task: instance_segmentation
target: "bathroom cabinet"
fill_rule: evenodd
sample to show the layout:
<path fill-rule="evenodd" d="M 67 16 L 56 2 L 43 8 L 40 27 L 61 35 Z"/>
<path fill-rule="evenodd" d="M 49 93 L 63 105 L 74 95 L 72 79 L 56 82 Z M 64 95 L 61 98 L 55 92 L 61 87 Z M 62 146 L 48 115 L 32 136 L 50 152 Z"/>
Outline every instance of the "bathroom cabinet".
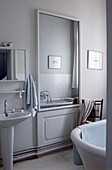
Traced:
<path fill-rule="evenodd" d="M 56 146 L 61 148 L 62 146 L 63 148 L 63 142 L 65 146 L 71 144 L 70 137 L 71 132 L 73 128 L 75 128 L 78 124 L 79 109 L 79 105 L 76 106 L 71 108 L 67 108 L 61 109 L 44 111 L 40 111 L 37 116 L 37 121 L 38 129 L 37 127 L 38 133 L 37 137 L 38 143 L 38 147 L 42 148 L 39 150 L 41 151 L 39 152 L 44 152 L 44 147 L 47 151 L 50 150 L 54 150 Z M 42 149 L 42 151 L 41 150 Z"/>
<path fill-rule="evenodd" d="M 25 80 L 26 76 L 26 51 L 25 49 L 21 49 L 9 47 L 0 47 L 0 80 Z"/>

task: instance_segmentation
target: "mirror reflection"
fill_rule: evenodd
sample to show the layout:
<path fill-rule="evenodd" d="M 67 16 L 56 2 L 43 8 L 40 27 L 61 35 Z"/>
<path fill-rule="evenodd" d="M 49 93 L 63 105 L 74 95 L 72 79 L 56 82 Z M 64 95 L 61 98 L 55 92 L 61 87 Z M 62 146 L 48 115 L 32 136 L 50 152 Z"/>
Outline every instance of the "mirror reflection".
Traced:
<path fill-rule="evenodd" d="M 19 50 L 13 49 L 9 50 L 5 49 L 0 49 L 0 80 L 25 80 L 26 74 L 26 51 L 24 50 Z"/>
<path fill-rule="evenodd" d="M 39 47 L 40 55 L 39 53 L 40 69 L 40 107 L 43 108 L 74 104 L 78 102 L 79 96 L 79 22 L 77 21 L 72 20 L 43 13 L 39 13 Z"/>

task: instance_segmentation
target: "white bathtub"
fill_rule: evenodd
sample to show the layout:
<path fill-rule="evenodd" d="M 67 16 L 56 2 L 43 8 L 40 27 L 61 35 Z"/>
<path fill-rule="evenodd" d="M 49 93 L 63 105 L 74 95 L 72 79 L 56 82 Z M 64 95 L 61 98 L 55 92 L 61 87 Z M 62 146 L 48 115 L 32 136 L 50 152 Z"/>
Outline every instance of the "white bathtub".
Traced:
<path fill-rule="evenodd" d="M 82 133 L 80 128 L 78 127 L 74 129 L 71 134 L 71 138 L 76 147 L 81 158 L 83 163 L 86 170 L 105 170 L 105 165 L 106 153 L 106 149 L 101 147 L 95 146 L 96 144 L 95 145 L 93 144 L 88 143 L 81 138 L 82 137 Z M 92 137 L 93 135 L 95 140 L 95 136 L 94 136 L 97 132 L 97 136 L 99 136 L 99 138 L 101 138 L 103 139 L 99 141 L 105 142 L 103 141 L 107 139 L 102 138 L 102 132 L 100 133 L 101 128 L 100 129 L 99 131 L 99 126 L 97 129 L 96 127 L 99 122 L 101 122 L 102 124 L 105 123 L 106 125 L 106 121 L 103 122 L 103 123 L 101 121 L 96 122 L 98 123 L 94 122 L 96 123 L 91 123 L 91 128 L 93 128 L 93 130 L 95 125 L 95 127 L 94 134 L 92 130 Z M 86 126 L 88 128 L 89 126 L 90 125 Z M 83 126 L 85 126 L 84 124 Z M 100 134 L 101 134 L 100 136 L 99 133 Z"/>

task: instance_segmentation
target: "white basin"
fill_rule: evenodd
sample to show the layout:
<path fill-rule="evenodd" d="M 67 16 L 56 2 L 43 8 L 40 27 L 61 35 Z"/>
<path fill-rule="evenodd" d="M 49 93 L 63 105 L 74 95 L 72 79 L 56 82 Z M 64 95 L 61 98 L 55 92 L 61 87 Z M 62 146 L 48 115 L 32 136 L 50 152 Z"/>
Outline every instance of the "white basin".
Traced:
<path fill-rule="evenodd" d="M 5 114 L 1 114 L 0 117 L 0 127 L 7 127 L 14 126 L 14 125 L 19 123 L 25 120 L 32 115 L 31 114 L 31 113 L 27 111 L 22 112 L 24 113 L 20 112 L 8 113 L 8 117 L 5 116 Z"/>
<path fill-rule="evenodd" d="M 1 139 L 2 152 L 3 166 L 3 170 L 13 170 L 13 150 L 14 134 L 14 125 L 15 125 L 25 120 L 32 115 L 31 114 L 31 113 L 27 111 L 25 111 L 22 113 L 20 112 L 8 113 L 8 117 L 5 116 L 5 114 L 0 114 L 0 123 Z"/>

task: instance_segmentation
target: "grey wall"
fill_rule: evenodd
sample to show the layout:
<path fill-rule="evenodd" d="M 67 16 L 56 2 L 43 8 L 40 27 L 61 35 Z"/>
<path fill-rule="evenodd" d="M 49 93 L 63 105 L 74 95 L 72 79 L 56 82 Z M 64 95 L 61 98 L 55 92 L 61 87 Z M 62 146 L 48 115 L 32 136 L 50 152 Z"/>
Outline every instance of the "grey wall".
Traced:
<path fill-rule="evenodd" d="M 71 74 L 41 74 L 40 77 L 40 91 L 47 90 L 50 92 L 51 98 L 69 97 L 72 97 L 72 90 L 71 86 L 72 88 L 71 79 Z"/>
<path fill-rule="evenodd" d="M 105 103 L 106 99 L 106 0 L 84 0 L 86 1 L 78 0 L 71 1 L 65 0 L 59 0 L 61 1 L 53 0 L 55 1 L 49 0 L 18 0 L 1 0 L 0 3 L 0 41 L 12 41 L 15 47 L 26 48 L 27 50 L 27 71 L 32 73 L 35 78 L 35 50 L 36 30 L 35 23 L 36 19 L 35 14 L 35 9 L 41 9 L 65 15 L 79 18 L 80 22 L 80 42 L 81 48 L 80 52 L 81 56 L 81 98 L 92 98 L 96 99 L 99 98 L 103 98 Z M 87 68 L 87 50 L 89 49 L 103 52 L 103 71 L 89 70 Z M 106 106 L 104 103 L 104 114 L 106 114 Z"/>
<path fill-rule="evenodd" d="M 108 67 L 107 68 L 107 140 L 106 142 L 107 146 L 106 151 L 107 149 L 106 162 L 106 170 L 108 170 L 112 168 L 112 158 L 111 160 L 112 156 L 112 135 L 111 131 L 112 127 L 112 2 L 111 0 L 107 0 L 107 56 L 108 54 L 107 63 Z"/>
<path fill-rule="evenodd" d="M 72 70 L 73 54 L 74 53 L 70 51 L 73 50 L 73 22 L 66 19 L 64 19 L 57 17 L 41 14 L 40 15 L 40 23 L 39 21 L 40 26 L 39 30 L 40 34 L 40 38 L 39 36 L 40 42 L 40 73 L 43 74 L 70 74 Z M 58 69 L 48 69 L 48 56 L 51 55 L 62 56 L 62 68 L 57 70 Z M 72 32 L 72 36 L 71 38 L 71 34 Z M 72 46 L 72 49 L 71 48 Z"/>
<path fill-rule="evenodd" d="M 73 21 L 67 20 L 68 19 L 63 19 L 58 17 L 41 14 L 40 13 L 39 22 L 39 33 L 40 59 L 40 90 L 43 91 L 47 90 L 49 91 L 52 98 L 61 97 L 71 97 L 72 87 L 71 83 L 71 79 L 73 60 L 73 39 L 74 35 L 73 35 L 75 31 L 73 29 Z M 48 55 L 61 56 L 61 60 L 62 64 L 61 65 L 61 69 L 49 69 L 48 66 Z"/>

